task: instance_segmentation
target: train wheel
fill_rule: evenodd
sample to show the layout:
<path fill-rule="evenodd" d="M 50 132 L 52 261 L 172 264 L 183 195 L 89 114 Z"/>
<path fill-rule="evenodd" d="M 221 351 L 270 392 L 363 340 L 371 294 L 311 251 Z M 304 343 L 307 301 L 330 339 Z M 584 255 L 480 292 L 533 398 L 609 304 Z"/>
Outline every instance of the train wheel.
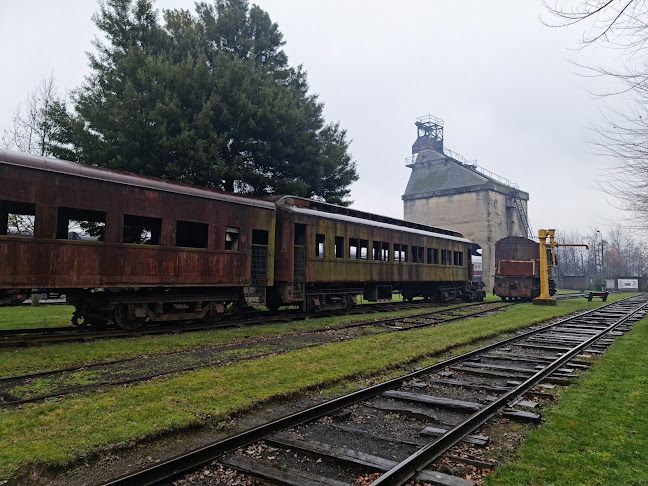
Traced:
<path fill-rule="evenodd" d="M 112 317 L 113 321 L 117 326 L 121 328 L 129 331 L 133 331 L 139 329 L 144 323 L 146 319 L 131 318 L 129 310 L 129 306 L 126 304 L 118 304 L 115 308 L 112 313 Z"/>
<path fill-rule="evenodd" d="M 266 303 L 266 306 L 270 311 L 275 312 L 279 309 L 280 306 L 279 303 L 270 301 Z"/>
<path fill-rule="evenodd" d="M 314 302 L 312 298 L 308 296 L 306 296 L 304 301 L 301 306 L 301 311 L 308 315 L 312 314 L 316 311 L 316 307 Z"/>
<path fill-rule="evenodd" d="M 352 295 L 347 295 L 346 298 L 346 306 L 345 310 L 348 311 L 354 308 L 356 304 L 354 301 L 354 296 Z"/>
<path fill-rule="evenodd" d="M 280 306 L 284 305 L 284 304 L 280 296 L 274 292 L 270 291 L 268 293 L 266 306 L 270 311 L 275 312 L 279 309 Z"/>
<path fill-rule="evenodd" d="M 90 319 L 89 322 L 91 329 L 92 329 L 96 331 L 102 331 L 106 329 L 107 325 L 107 321 L 99 319 Z"/>
<path fill-rule="evenodd" d="M 87 327 L 88 323 L 88 320 L 84 317 L 82 312 L 81 311 L 77 309 L 74 313 L 71 319 L 71 321 L 74 327 L 83 328 Z"/>

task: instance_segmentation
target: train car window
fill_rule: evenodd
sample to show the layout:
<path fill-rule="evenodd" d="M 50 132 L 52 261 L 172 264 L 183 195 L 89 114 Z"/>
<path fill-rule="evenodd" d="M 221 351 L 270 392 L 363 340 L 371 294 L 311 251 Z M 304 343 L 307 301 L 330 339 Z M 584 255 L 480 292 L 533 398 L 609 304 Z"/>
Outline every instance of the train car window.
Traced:
<path fill-rule="evenodd" d="M 359 258 L 365 260 L 369 259 L 368 258 L 368 240 L 360 240 L 360 254 Z"/>
<path fill-rule="evenodd" d="M 56 239 L 62 239 L 92 241 L 104 241 L 106 216 L 105 212 L 63 207 L 58 207 L 58 213 Z"/>
<path fill-rule="evenodd" d="M 441 263 L 442 265 L 446 265 L 447 263 L 447 251 L 445 250 L 441 250 Z"/>
<path fill-rule="evenodd" d="M 156 245 L 160 245 L 160 240 L 162 220 L 158 218 L 145 217 L 125 214 L 124 217 L 122 243 Z"/>
<path fill-rule="evenodd" d="M 323 258 L 325 255 L 325 235 L 323 234 L 316 234 L 315 255 L 315 257 L 318 257 Z"/>
<path fill-rule="evenodd" d="M 455 251 L 453 253 L 453 264 L 456 266 L 460 265 L 459 264 L 459 252 Z"/>
<path fill-rule="evenodd" d="M 335 239 L 335 257 L 338 258 L 344 258 L 344 237 L 342 236 L 336 236 Z"/>
<path fill-rule="evenodd" d="M 178 220 L 176 223 L 176 246 L 180 247 L 199 248 L 207 248 L 208 244 L 208 224 L 195 222 L 184 221 Z"/>
<path fill-rule="evenodd" d="M 8 201 L 0 201 L 0 235 L 30 237 L 34 236 L 35 218 L 35 204 L 29 203 L 23 203 Z"/>
<path fill-rule="evenodd" d="M 408 246 L 406 245 L 394 244 L 394 261 L 405 262 L 409 261 L 408 260 Z"/>
<path fill-rule="evenodd" d="M 253 229 L 252 236 L 252 245 L 264 246 L 268 246 L 269 240 L 268 231 L 263 230 L 259 230 Z"/>
<path fill-rule="evenodd" d="M 358 251 L 359 243 L 359 239 L 355 238 L 349 238 L 349 258 L 352 259 L 358 259 L 359 257 L 359 249 Z"/>
<path fill-rule="evenodd" d="M 412 246 L 411 249 L 411 262 L 414 263 L 424 263 L 424 247 Z"/>
<path fill-rule="evenodd" d="M 232 227 L 226 226 L 225 239 L 225 250 L 237 251 L 239 250 L 240 232 L 240 228 L 236 227 Z"/>
<path fill-rule="evenodd" d="M 458 260 L 459 262 L 459 266 L 463 266 L 464 265 L 463 258 L 463 252 L 458 252 L 459 256 Z"/>
<path fill-rule="evenodd" d="M 433 249 L 433 264 L 439 264 L 439 250 L 437 249 Z"/>
<path fill-rule="evenodd" d="M 390 251 L 390 244 L 387 242 L 383 242 L 382 245 L 382 260 L 385 261 L 389 261 L 390 259 L 389 253 Z"/>
<path fill-rule="evenodd" d="M 426 260 L 427 264 L 432 264 L 433 262 L 433 257 L 432 250 L 431 248 L 427 248 L 427 258 Z"/>
<path fill-rule="evenodd" d="M 294 244 L 298 246 L 305 246 L 306 244 L 306 225 L 297 223 L 295 225 Z"/>
<path fill-rule="evenodd" d="M 378 261 L 382 260 L 381 250 L 382 244 L 380 241 L 373 241 L 372 248 L 373 248 L 372 257 L 373 261 Z"/>

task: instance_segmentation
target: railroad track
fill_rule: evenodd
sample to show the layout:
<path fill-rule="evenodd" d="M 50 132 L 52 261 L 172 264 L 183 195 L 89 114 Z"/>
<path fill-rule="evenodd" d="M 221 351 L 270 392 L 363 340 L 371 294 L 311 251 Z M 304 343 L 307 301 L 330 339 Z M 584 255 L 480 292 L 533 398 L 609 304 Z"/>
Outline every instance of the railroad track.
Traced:
<path fill-rule="evenodd" d="M 534 410 L 536 402 L 528 396 L 543 396 L 544 388 L 567 383 L 590 365 L 589 357 L 599 354 L 646 313 L 648 296 L 644 294 L 607 305 L 518 335 L 500 342 L 299 412 L 111 481 L 103 485 L 156 484 L 210 462 L 279 484 L 302 486 L 351 484 L 359 477 L 377 477 L 370 485 L 401 485 L 414 478 L 434 484 L 457 486 L 475 485 L 472 481 L 446 474 L 435 469 L 435 462 L 451 448 L 464 441 L 478 446 L 487 443 L 488 437 L 472 434 L 495 414 L 501 414 L 513 420 L 539 421 L 540 417 Z M 482 467 L 494 465 L 482 462 Z"/>
<path fill-rule="evenodd" d="M 373 334 L 404 331 L 441 325 L 451 322 L 475 317 L 505 308 L 512 304 L 494 302 L 465 305 L 450 309 L 440 310 L 413 316 L 365 321 L 334 327 L 327 326 L 318 330 L 300 332 L 246 342 L 248 348 L 261 344 L 269 351 L 249 354 L 239 359 L 228 358 L 223 360 L 220 355 L 236 350 L 242 350 L 242 344 L 224 345 L 149 355 L 146 360 L 148 368 L 142 369 L 140 357 L 130 358 L 94 364 L 0 378 L 0 408 L 11 407 L 86 391 L 93 389 L 124 385 L 157 377 L 207 367 L 216 367 L 226 363 L 259 358 L 269 355 L 317 346 L 330 342 L 353 339 L 355 330 L 371 328 Z M 54 391 L 26 398 L 15 398 L 13 389 L 23 389 L 38 378 L 48 380 L 48 386 L 58 382 L 60 386 Z M 105 377 L 85 386 L 65 385 L 69 381 L 74 382 L 74 375 L 77 371 Z M 149 363 L 157 358 L 166 362 L 166 366 L 153 372 L 152 367 Z M 121 377 L 117 380 L 109 378 L 111 374 Z M 126 371 L 130 375 L 126 378 L 122 377 Z M 292 339 L 296 344 L 289 344 Z"/>
<path fill-rule="evenodd" d="M 97 331 L 73 326 L 0 330 L 0 347 L 22 347 L 39 346 L 46 343 L 52 343 L 82 341 L 86 342 L 98 339 L 132 337 L 162 334 L 191 332 L 222 328 L 278 322 L 286 322 L 314 317 L 327 317 L 348 314 L 355 315 L 443 306 L 448 306 L 448 302 L 419 301 L 409 302 L 394 302 L 360 305 L 349 311 L 334 311 L 308 316 L 299 311 L 287 310 L 258 316 L 226 319 L 213 323 L 173 324 L 165 324 L 147 327 L 134 331 L 127 331 L 119 329 L 113 329 Z M 581 293 L 555 295 L 558 300 L 582 297 L 586 295 Z"/>
<path fill-rule="evenodd" d="M 288 322 L 312 318 L 328 317 L 348 314 L 352 315 L 371 314 L 414 309 L 429 308 L 452 305 L 452 302 L 436 302 L 420 300 L 412 302 L 382 303 L 361 305 L 349 311 L 339 311 L 323 312 L 312 315 L 307 315 L 301 312 L 293 310 L 287 310 L 273 313 L 259 312 L 258 315 L 226 319 L 213 323 L 203 323 L 162 325 L 146 327 L 133 331 L 114 329 L 98 331 L 89 330 L 71 326 L 67 327 L 35 328 L 28 329 L 0 330 L 0 347 L 34 347 L 42 344 L 81 341 L 85 342 L 99 339 L 133 337 L 152 335 L 201 331 L 229 327 L 238 327 L 281 322 Z M 478 305 L 481 303 L 465 304 L 466 305 Z"/>

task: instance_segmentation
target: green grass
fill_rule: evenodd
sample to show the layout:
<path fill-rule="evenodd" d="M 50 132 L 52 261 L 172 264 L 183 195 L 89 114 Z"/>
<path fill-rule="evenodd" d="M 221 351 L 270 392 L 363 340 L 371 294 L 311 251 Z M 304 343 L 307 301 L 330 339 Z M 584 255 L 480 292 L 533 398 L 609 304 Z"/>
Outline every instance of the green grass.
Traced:
<path fill-rule="evenodd" d="M 37 307 L 33 307 L 25 305 L 17 306 L 0 307 L 0 329 L 6 330 L 15 329 L 37 328 L 46 327 L 62 327 L 71 326 L 71 318 L 74 311 L 74 307 L 65 305 L 45 305 Z"/>
<path fill-rule="evenodd" d="M 412 362 L 487 338 L 514 331 L 559 315 L 601 305 L 580 300 L 560 303 L 557 307 L 534 306 L 529 304 L 510 307 L 502 314 L 415 331 L 367 336 L 348 341 L 299 350 L 218 368 L 209 368 L 155 380 L 130 387 L 91 392 L 54 403 L 32 404 L 19 409 L 0 410 L 0 436 L 4 445 L 0 450 L 0 477 L 11 477 L 23 466 L 38 464 L 53 466 L 66 464 L 110 448 L 123 446 L 170 431 L 223 420 L 232 415 L 273 399 L 353 379 L 360 380 Z"/>
<path fill-rule="evenodd" d="M 329 318 L 323 318 L 240 328 L 220 329 L 202 332 L 194 332 L 177 335 L 166 335 L 100 340 L 83 343 L 64 343 L 24 349 L 0 350 L 0 377 L 5 377 L 84 365 L 134 357 L 142 355 L 193 349 L 199 347 L 214 346 L 251 339 L 268 337 L 319 329 L 339 327 L 345 324 L 425 313 L 459 306 L 453 305 L 446 307 L 382 313 L 373 317 L 366 315 L 352 315 Z"/>
<path fill-rule="evenodd" d="M 517 460 L 498 469 L 484 484 L 489 486 L 522 485 L 648 485 L 648 362 L 648 317 L 636 324 L 632 331 L 615 343 L 584 377 L 580 379 L 562 395 L 557 407 L 547 413 L 547 423 L 530 435 L 519 450 Z"/>

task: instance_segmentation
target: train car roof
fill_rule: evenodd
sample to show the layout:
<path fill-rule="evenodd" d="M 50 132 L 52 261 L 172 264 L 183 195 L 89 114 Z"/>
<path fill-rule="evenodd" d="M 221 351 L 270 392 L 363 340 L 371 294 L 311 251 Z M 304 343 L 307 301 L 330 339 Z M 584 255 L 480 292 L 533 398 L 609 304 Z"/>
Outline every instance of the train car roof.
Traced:
<path fill-rule="evenodd" d="M 31 169 L 51 172 L 135 187 L 191 196 L 272 210 L 276 209 L 275 204 L 269 201 L 242 195 L 236 195 L 222 191 L 189 185 L 181 183 L 165 181 L 157 178 L 137 175 L 96 167 L 79 164 L 79 163 L 0 149 L 0 164 L 14 165 Z"/>
<path fill-rule="evenodd" d="M 507 236 L 497 241 L 495 244 L 512 244 L 527 243 L 531 245 L 538 245 L 539 243 L 537 240 L 531 239 L 524 236 Z"/>
<path fill-rule="evenodd" d="M 368 225 L 392 230 L 412 233 L 468 243 L 472 242 L 464 237 L 461 233 L 388 217 L 363 212 L 344 207 L 292 196 L 284 196 L 277 201 L 277 206 L 292 213 L 318 217 L 322 217 L 351 223 Z"/>

